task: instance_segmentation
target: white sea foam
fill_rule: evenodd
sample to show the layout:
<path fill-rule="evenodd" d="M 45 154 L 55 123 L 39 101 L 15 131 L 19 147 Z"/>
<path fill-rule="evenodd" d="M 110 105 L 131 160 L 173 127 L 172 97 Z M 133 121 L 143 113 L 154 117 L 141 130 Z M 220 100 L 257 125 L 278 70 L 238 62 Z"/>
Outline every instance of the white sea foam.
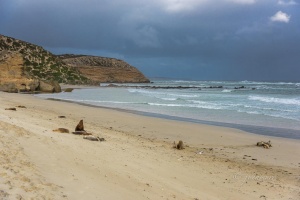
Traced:
<path fill-rule="evenodd" d="M 181 98 L 179 97 L 190 98 L 197 97 L 200 95 L 194 94 L 185 94 L 177 93 L 163 92 L 143 89 L 129 89 L 127 90 L 131 93 L 139 93 L 143 95 L 146 95 L 151 97 L 162 98 L 169 98 L 164 96 L 173 96 L 168 99 L 174 99 L 176 97 Z"/>
<path fill-rule="evenodd" d="M 163 100 L 172 101 L 176 101 L 178 99 L 176 98 L 160 98 Z"/>
<path fill-rule="evenodd" d="M 255 87 L 257 88 L 255 89 L 266 89 L 264 90 L 269 89 L 274 89 L 269 86 L 265 85 L 259 85 Z"/>
<path fill-rule="evenodd" d="M 129 89 L 127 90 L 131 93 L 136 93 L 140 94 L 144 96 L 159 98 L 165 97 L 166 95 L 166 93 L 157 91 L 158 90 L 152 91 L 154 90 L 138 89 Z"/>
<path fill-rule="evenodd" d="M 147 103 L 150 105 L 155 106 L 159 106 L 174 107 L 187 107 L 187 105 L 183 104 L 170 104 L 156 103 Z"/>
<path fill-rule="evenodd" d="M 252 114 L 255 115 L 262 115 L 271 117 L 282 118 L 289 119 L 293 120 L 300 121 L 300 119 L 295 117 L 288 116 L 280 114 L 275 114 L 265 113 L 257 111 L 248 111 L 238 110 L 238 112 L 245 113 L 252 115 Z"/>
<path fill-rule="evenodd" d="M 129 91 L 131 93 L 138 93 L 150 95 L 164 94 L 164 93 L 151 90 L 141 89 L 129 89 L 126 91 Z"/>
<path fill-rule="evenodd" d="M 195 100 L 189 100 L 187 101 L 194 104 L 189 104 L 192 105 L 194 107 L 199 108 L 214 109 L 226 109 L 230 106 L 224 105 L 226 104 L 215 103 L 203 101 Z"/>
<path fill-rule="evenodd" d="M 175 93 L 171 93 L 167 95 L 178 97 L 183 97 L 190 98 L 199 97 L 199 95 L 195 94 L 183 94 Z"/>
<path fill-rule="evenodd" d="M 275 103 L 291 105 L 300 105 L 300 101 L 299 99 L 295 99 L 279 98 L 271 97 L 255 96 L 249 96 L 249 98 L 247 99 L 252 100 L 259 101 L 269 103 Z"/>
<path fill-rule="evenodd" d="M 250 105 L 242 105 L 243 107 L 253 109 L 257 109 L 262 110 L 271 111 L 286 112 L 295 113 L 299 112 L 297 110 L 293 110 L 283 109 L 280 107 L 273 108 L 267 107 L 252 106 Z"/>
<path fill-rule="evenodd" d="M 197 104 L 206 104 L 209 102 L 197 100 L 188 100 L 188 102 L 189 102 Z"/>
<path fill-rule="evenodd" d="M 278 118 L 283 118 L 293 120 L 300 121 L 300 119 L 295 117 L 289 116 L 285 116 L 284 114 L 284 116 L 280 114 L 265 114 L 265 115 Z"/>
<path fill-rule="evenodd" d="M 245 113 L 252 114 L 256 114 L 254 115 L 260 114 L 262 114 L 256 111 L 248 111 Z M 240 112 L 240 111 L 239 110 L 239 112 Z"/>
<path fill-rule="evenodd" d="M 155 103 L 148 103 L 149 105 L 154 106 L 172 107 L 178 107 L 195 108 L 211 109 L 218 110 L 223 109 L 223 107 L 214 105 L 204 104 L 203 105 L 197 104 L 171 104 Z"/>
<path fill-rule="evenodd" d="M 228 89 L 223 89 L 225 90 L 221 90 L 223 91 L 221 92 L 228 93 L 233 91 Z"/>
<path fill-rule="evenodd" d="M 191 107 L 199 108 L 208 109 L 216 110 L 220 110 L 224 109 L 224 107 L 219 105 L 214 105 L 204 104 L 202 105 L 192 105 Z"/>
<path fill-rule="evenodd" d="M 172 82 L 179 83 L 198 83 L 198 81 L 194 81 L 180 80 L 176 80 Z"/>

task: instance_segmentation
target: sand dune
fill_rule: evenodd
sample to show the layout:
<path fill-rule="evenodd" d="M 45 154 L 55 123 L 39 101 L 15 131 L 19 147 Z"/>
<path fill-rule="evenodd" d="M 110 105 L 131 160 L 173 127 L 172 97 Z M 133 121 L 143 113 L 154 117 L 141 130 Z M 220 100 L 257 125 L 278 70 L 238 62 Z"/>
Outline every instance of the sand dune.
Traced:
<path fill-rule="evenodd" d="M 256 135 L 233 129 L 181 122 L 135 115 L 110 109 L 97 108 L 63 102 L 39 99 L 30 95 L 0 93 L 0 199 L 132 199 L 300 199 L 299 181 L 300 157 L 300 140 L 295 140 Z M 56 132 L 52 130 L 59 128 L 66 128 L 73 132 L 80 119 L 83 119 L 86 130 L 97 136 L 106 138 L 106 142 L 99 142 L 84 140 L 83 136 Z M 266 149 L 255 146 L 256 142 L 263 140 L 272 140 L 273 148 Z M 172 148 L 173 141 L 183 140 L 187 146 L 183 151 Z M 17 111 L 5 110 L 5 108 L 18 106 L 19 104 L 27 108 L 17 108 Z M 57 116 L 67 116 L 61 119 Z"/>

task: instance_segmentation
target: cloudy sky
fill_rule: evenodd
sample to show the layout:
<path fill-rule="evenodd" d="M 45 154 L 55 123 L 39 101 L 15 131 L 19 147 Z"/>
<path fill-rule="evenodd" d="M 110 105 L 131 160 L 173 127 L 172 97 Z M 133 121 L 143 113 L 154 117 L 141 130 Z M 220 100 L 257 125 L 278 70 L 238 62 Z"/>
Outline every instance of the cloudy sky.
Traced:
<path fill-rule="evenodd" d="M 137 67 L 148 77 L 168 77 L 182 79 L 211 80 L 239 80 L 300 81 L 300 0 L 0 0 L 0 34 L 17 38 L 40 45 L 56 54 L 64 53 L 85 54 L 120 58 Z"/>

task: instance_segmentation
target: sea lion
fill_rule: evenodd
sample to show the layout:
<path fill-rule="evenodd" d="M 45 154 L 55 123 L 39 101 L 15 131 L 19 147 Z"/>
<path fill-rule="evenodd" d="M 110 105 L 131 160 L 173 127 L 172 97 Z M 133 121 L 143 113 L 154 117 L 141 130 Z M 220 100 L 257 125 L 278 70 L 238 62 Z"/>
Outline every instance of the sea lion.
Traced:
<path fill-rule="evenodd" d="M 5 108 L 5 110 L 9 110 L 16 111 L 16 108 Z"/>
<path fill-rule="evenodd" d="M 100 140 L 96 137 L 91 135 L 89 136 L 84 136 L 83 139 L 85 139 L 93 141 L 98 141 Z"/>
<path fill-rule="evenodd" d="M 173 147 L 179 150 L 185 149 L 184 148 L 183 143 L 184 142 L 180 140 L 176 145 L 176 143 L 174 140 L 174 146 Z"/>
<path fill-rule="evenodd" d="M 76 125 L 75 131 L 86 131 L 84 129 L 83 120 L 80 120 L 80 121 L 77 126 Z"/>
<path fill-rule="evenodd" d="M 104 141 L 106 140 L 103 138 L 98 137 L 90 135 L 91 136 L 84 136 L 83 139 L 85 139 L 93 141 L 101 141 L 99 142 Z"/>
<path fill-rule="evenodd" d="M 271 146 L 272 148 L 271 141 L 266 142 L 262 141 L 258 142 L 257 141 L 257 146 L 260 146 L 264 148 L 269 149 Z"/>
<path fill-rule="evenodd" d="M 183 142 L 180 140 L 177 145 L 177 149 L 181 150 L 185 147 L 183 147 Z"/>
<path fill-rule="evenodd" d="M 85 131 L 76 131 L 71 133 L 74 133 L 72 134 L 79 135 L 92 135 L 92 133 L 89 133 Z"/>
<path fill-rule="evenodd" d="M 69 130 L 65 128 L 59 128 L 52 131 L 56 132 L 65 133 L 69 133 Z"/>
<path fill-rule="evenodd" d="M 257 142 L 257 146 L 263 146 L 264 142 L 262 140 L 261 142 Z"/>

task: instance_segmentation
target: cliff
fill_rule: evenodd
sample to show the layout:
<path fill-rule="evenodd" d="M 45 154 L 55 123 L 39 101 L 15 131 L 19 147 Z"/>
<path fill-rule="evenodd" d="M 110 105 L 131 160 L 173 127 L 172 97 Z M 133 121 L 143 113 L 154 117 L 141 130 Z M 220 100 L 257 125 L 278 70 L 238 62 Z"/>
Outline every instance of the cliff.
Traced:
<path fill-rule="evenodd" d="M 103 82 L 134 83 L 144 83 L 149 81 L 138 69 L 119 59 L 102 57 L 94 56 L 78 55 L 66 54 L 59 56 L 65 64 L 78 70 L 82 74 L 91 80 L 99 83 Z"/>
<path fill-rule="evenodd" d="M 11 92 L 32 92 L 36 91 L 53 93 L 54 92 L 62 92 L 58 82 L 46 80 L 43 80 L 28 76 L 24 74 L 24 60 L 21 53 L 2 51 L 0 53 L 0 91 Z"/>
<path fill-rule="evenodd" d="M 0 51 L 0 71 L 1 69 L 0 78 L 0 90 L 3 91 L 9 92 L 26 91 L 26 90 L 31 91 L 35 91 L 38 86 L 38 82 L 34 79 L 26 78 L 23 74 L 23 58 L 21 54 L 2 51 L 1 53 Z"/>

